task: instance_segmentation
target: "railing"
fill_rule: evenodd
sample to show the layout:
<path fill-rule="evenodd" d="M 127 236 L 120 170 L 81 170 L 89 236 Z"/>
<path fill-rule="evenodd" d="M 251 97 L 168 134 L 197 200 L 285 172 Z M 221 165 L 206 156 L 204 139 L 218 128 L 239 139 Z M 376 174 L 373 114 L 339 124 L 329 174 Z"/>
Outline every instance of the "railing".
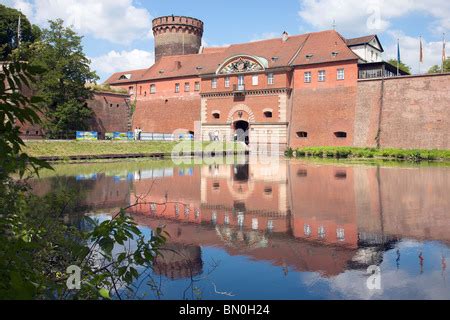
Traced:
<path fill-rule="evenodd" d="M 233 85 L 233 92 L 237 92 L 240 93 L 245 92 L 245 85 L 243 84 L 236 84 L 238 85 Z"/>

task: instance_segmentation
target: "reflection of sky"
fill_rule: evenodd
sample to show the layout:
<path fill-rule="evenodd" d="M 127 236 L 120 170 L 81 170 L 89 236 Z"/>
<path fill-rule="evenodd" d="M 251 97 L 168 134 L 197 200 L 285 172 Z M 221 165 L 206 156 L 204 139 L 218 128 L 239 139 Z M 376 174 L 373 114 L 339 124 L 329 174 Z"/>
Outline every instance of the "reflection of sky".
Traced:
<path fill-rule="evenodd" d="M 334 277 L 326 278 L 315 272 L 298 272 L 287 266 L 275 266 L 269 261 L 256 261 L 244 256 L 232 256 L 223 249 L 215 247 L 202 247 L 202 258 L 204 265 L 204 273 L 201 278 L 217 263 L 218 265 L 210 275 L 195 284 L 200 290 L 202 299 L 215 299 L 219 300 L 236 299 L 255 299 L 259 300 L 278 299 L 296 300 L 303 299 L 450 299 L 450 289 L 448 268 L 442 276 L 442 256 L 450 259 L 450 248 L 438 242 L 429 242 L 423 243 L 406 240 L 402 240 L 392 249 L 384 253 L 383 260 L 380 266 L 382 291 L 372 291 L 367 288 L 366 283 L 368 276 L 365 270 L 348 270 Z M 172 281 L 164 277 L 154 276 L 155 281 L 161 281 L 162 299 L 183 299 L 183 293 L 190 284 L 190 279 L 185 279 Z M 137 297 L 145 295 L 149 299 L 156 298 L 146 286 L 140 288 Z M 419 253 L 423 252 L 424 262 L 424 273 L 420 274 Z M 232 297 L 215 293 L 214 283 L 218 292 L 233 293 Z M 399 267 L 397 271 L 397 249 L 401 250 Z M 192 299 L 196 297 L 188 289 L 186 299 Z M 150 235 L 150 228 L 140 228 L 146 235 Z"/>

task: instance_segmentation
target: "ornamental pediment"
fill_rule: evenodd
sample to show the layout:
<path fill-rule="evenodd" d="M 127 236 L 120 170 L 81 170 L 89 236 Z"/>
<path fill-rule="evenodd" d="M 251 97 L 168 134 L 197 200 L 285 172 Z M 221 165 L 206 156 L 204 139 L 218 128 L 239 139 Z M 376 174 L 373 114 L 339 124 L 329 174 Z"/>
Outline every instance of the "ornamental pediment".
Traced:
<path fill-rule="evenodd" d="M 267 66 L 267 62 L 265 58 L 246 56 L 236 56 L 226 60 L 219 68 L 217 71 L 217 74 L 229 74 L 242 73 L 253 72 L 264 71 Z"/>

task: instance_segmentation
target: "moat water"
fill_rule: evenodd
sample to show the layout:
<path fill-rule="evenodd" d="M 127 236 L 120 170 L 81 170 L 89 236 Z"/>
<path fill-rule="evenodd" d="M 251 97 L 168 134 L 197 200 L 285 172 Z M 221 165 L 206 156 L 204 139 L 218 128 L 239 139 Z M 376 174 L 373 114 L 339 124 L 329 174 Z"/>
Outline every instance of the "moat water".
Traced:
<path fill-rule="evenodd" d="M 447 264 L 450 260 L 450 166 L 430 164 L 361 163 L 288 160 L 281 159 L 278 164 L 200 165 L 176 166 L 169 161 L 137 161 L 106 163 L 57 165 L 53 173 L 46 172 L 41 179 L 32 182 L 35 192 L 43 195 L 63 187 L 75 190 L 80 196 L 78 206 L 82 213 L 108 220 L 120 208 L 144 201 L 130 211 L 146 235 L 150 236 L 152 229 L 164 225 L 171 236 L 167 247 L 181 253 L 161 258 L 152 270 L 143 270 L 133 299 L 411 299 L 450 299 L 450 276 Z M 66 219 L 76 221 L 77 214 L 67 214 Z"/>

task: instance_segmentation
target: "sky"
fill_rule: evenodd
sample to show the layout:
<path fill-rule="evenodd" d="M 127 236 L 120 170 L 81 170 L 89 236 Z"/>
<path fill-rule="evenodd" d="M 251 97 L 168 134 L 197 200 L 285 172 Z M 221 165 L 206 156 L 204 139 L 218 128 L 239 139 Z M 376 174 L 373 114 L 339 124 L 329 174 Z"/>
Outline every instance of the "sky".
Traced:
<path fill-rule="evenodd" d="M 292 35 L 335 28 L 346 38 L 375 34 L 378 35 L 385 50 L 384 57 L 385 61 L 397 57 L 397 38 L 400 42 L 401 60 L 410 66 L 414 73 L 425 72 L 433 65 L 442 63 L 443 32 L 447 34 L 446 38 L 450 40 L 450 0 L 280 0 L 276 1 L 250 0 L 112 0 L 0 0 L 2 4 L 19 9 L 35 24 L 45 28 L 49 20 L 60 18 L 64 20 L 67 26 L 72 26 L 83 38 L 84 49 L 91 61 L 92 68 L 96 70 L 102 81 L 114 72 L 151 67 L 154 61 L 153 38 L 151 27 L 151 20 L 162 15 L 184 15 L 201 19 L 206 24 L 203 40 L 205 46 L 220 46 L 277 37 L 285 31 Z M 422 35 L 424 52 L 424 64 L 419 63 L 419 39 Z M 450 47 L 447 39 L 447 56 L 450 56 Z"/>

